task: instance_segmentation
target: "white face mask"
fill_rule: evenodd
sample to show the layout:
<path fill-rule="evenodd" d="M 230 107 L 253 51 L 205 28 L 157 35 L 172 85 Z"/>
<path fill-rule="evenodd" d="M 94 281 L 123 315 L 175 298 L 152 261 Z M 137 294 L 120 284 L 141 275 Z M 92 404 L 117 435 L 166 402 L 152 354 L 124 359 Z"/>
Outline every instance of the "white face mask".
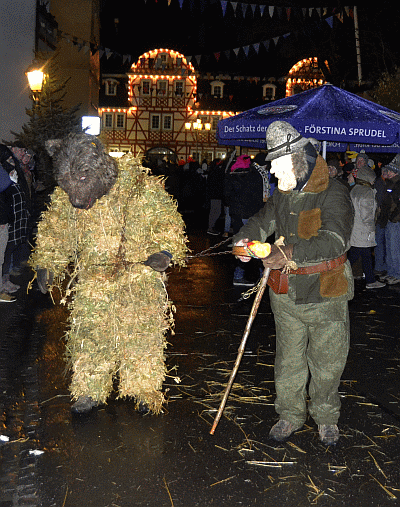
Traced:
<path fill-rule="evenodd" d="M 270 172 L 275 175 L 278 180 L 278 188 L 283 191 L 288 191 L 292 190 L 296 187 L 297 183 L 296 177 L 294 173 L 291 155 L 286 155 L 271 161 L 271 168 Z"/>

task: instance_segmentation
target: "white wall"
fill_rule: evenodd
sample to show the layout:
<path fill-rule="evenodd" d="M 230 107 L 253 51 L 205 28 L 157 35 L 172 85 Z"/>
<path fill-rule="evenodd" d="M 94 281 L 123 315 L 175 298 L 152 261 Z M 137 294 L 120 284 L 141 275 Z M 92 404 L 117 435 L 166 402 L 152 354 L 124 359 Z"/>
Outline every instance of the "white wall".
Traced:
<path fill-rule="evenodd" d="M 35 18 L 36 0 L 0 0 L 0 130 L 0 143 L 4 140 L 12 141 L 13 137 L 9 131 L 19 132 L 23 124 L 30 120 L 26 113 L 24 109 L 31 106 L 25 72 L 32 61 L 34 57 Z"/>

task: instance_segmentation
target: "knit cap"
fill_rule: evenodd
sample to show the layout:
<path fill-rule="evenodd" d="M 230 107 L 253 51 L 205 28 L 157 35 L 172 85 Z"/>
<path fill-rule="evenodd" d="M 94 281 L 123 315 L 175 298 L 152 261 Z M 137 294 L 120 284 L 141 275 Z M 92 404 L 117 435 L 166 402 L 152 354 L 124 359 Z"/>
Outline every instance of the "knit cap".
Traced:
<path fill-rule="evenodd" d="M 370 169 L 369 166 L 365 166 L 358 169 L 356 178 L 359 180 L 365 181 L 371 184 L 373 184 L 376 178 L 376 175 L 373 170 Z"/>

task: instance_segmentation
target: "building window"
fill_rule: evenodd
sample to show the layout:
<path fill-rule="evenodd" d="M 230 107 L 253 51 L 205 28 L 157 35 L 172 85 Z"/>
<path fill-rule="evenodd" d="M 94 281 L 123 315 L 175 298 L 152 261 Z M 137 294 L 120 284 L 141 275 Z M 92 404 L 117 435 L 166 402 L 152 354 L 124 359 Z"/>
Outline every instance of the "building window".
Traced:
<path fill-rule="evenodd" d="M 113 80 L 107 80 L 105 83 L 105 94 L 108 96 L 116 96 L 117 92 L 117 81 Z"/>
<path fill-rule="evenodd" d="M 167 80 L 158 80 L 157 85 L 157 91 L 158 95 L 166 96 L 167 92 L 168 82 Z"/>
<path fill-rule="evenodd" d="M 150 95 L 151 93 L 151 80 L 142 80 L 141 83 L 142 87 L 141 89 L 142 95 Z"/>
<path fill-rule="evenodd" d="M 271 100 L 271 101 L 275 99 L 276 85 L 272 84 L 264 84 L 263 87 L 263 96 L 264 100 Z"/>
<path fill-rule="evenodd" d="M 198 115 L 198 120 L 200 120 L 203 125 L 207 123 L 209 123 L 209 117 L 207 116 L 202 115 Z"/>
<path fill-rule="evenodd" d="M 184 81 L 178 80 L 180 81 L 176 80 L 174 84 L 175 88 L 175 95 L 178 96 L 183 96 L 184 94 Z"/>
<path fill-rule="evenodd" d="M 172 130 L 172 115 L 163 115 L 163 129 L 164 131 L 168 131 Z"/>
<path fill-rule="evenodd" d="M 103 119 L 103 124 L 104 128 L 106 128 L 111 129 L 113 126 L 113 114 L 111 113 L 105 113 Z"/>
<path fill-rule="evenodd" d="M 125 115 L 121 113 L 117 113 L 116 116 L 116 122 L 115 124 L 116 128 L 121 129 L 125 127 Z"/>
<path fill-rule="evenodd" d="M 211 125 L 212 130 L 217 130 L 218 123 L 220 119 L 221 118 L 217 116 L 213 116 L 212 118 Z"/>
<path fill-rule="evenodd" d="M 159 130 L 160 128 L 160 115 L 158 114 L 152 114 L 150 120 L 150 129 L 153 130 Z"/>
<path fill-rule="evenodd" d="M 223 97 L 223 93 L 224 83 L 223 83 L 220 81 L 214 81 L 210 83 L 211 87 L 211 95 L 216 98 L 221 98 Z"/>
<path fill-rule="evenodd" d="M 160 69 L 164 70 L 167 68 L 168 60 L 168 54 L 164 53 L 159 53 L 156 60 L 156 69 Z"/>

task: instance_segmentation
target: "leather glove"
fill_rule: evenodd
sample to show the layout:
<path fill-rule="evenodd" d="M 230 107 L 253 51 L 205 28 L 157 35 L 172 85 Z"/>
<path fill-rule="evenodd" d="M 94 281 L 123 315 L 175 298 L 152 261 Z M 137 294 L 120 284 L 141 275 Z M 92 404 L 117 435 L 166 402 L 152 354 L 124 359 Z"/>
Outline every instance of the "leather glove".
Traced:
<path fill-rule="evenodd" d="M 271 247 L 271 252 L 266 258 L 262 259 L 263 264 L 265 268 L 278 269 L 285 267 L 288 262 L 292 259 L 294 245 L 292 244 L 284 245 L 279 247 L 274 244 Z"/>
<path fill-rule="evenodd" d="M 147 259 L 143 264 L 150 267 L 157 272 L 161 272 L 165 271 L 168 267 L 172 258 L 172 254 L 165 250 L 164 251 L 158 252 L 150 255 Z"/>
<path fill-rule="evenodd" d="M 40 290 L 45 295 L 48 291 L 49 285 L 51 285 L 53 281 L 53 277 L 54 277 L 52 272 L 45 268 L 43 269 L 37 269 L 37 283 Z"/>
<path fill-rule="evenodd" d="M 236 244 L 235 242 L 235 246 L 246 246 L 249 241 L 248 237 L 243 239 L 239 240 Z M 249 256 L 234 256 L 242 262 L 249 262 L 251 259 L 251 257 Z"/>

